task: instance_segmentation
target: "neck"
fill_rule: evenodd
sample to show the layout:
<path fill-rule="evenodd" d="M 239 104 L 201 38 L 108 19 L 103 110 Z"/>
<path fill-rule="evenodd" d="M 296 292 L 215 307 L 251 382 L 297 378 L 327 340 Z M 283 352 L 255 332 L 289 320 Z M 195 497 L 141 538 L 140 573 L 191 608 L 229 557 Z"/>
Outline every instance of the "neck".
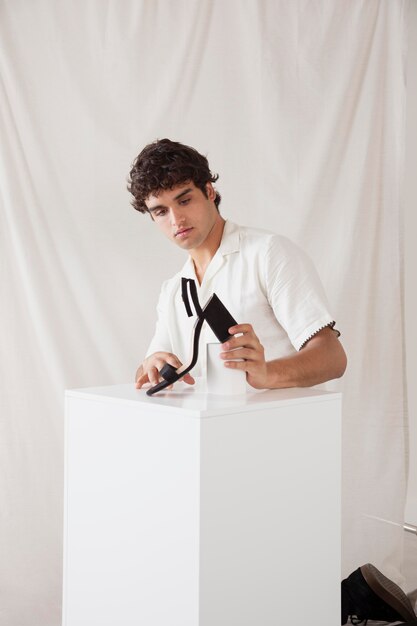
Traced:
<path fill-rule="evenodd" d="M 193 261 L 197 278 L 198 278 L 200 285 L 203 279 L 204 274 L 211 260 L 220 246 L 224 228 L 225 220 L 218 214 L 218 218 L 212 228 L 203 245 L 190 251 L 190 255 Z"/>

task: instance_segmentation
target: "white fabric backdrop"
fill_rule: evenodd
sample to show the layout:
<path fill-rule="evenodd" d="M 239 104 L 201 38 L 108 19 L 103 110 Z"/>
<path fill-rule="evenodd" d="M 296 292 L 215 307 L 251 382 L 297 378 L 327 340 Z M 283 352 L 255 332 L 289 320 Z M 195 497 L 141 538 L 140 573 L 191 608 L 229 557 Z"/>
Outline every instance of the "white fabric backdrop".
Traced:
<path fill-rule="evenodd" d="M 403 343 L 401 297 L 401 179 L 403 166 L 407 0 L 298 0 L 110 1 L 0 0 L 0 166 L 1 412 L 0 453 L 1 481 L 0 626 L 57 626 L 60 622 L 62 552 L 63 389 L 130 381 L 152 333 L 154 309 L 161 281 L 183 264 L 183 254 L 164 241 L 148 219 L 131 209 L 125 186 L 130 163 L 146 142 L 166 136 L 192 145 L 208 155 L 212 168 L 221 174 L 222 214 L 236 222 L 264 227 L 289 236 L 310 253 L 323 279 L 350 362 L 344 379 L 328 387 L 344 391 L 343 460 L 343 576 L 368 560 L 401 583 L 401 549 L 405 483 L 404 442 Z"/>

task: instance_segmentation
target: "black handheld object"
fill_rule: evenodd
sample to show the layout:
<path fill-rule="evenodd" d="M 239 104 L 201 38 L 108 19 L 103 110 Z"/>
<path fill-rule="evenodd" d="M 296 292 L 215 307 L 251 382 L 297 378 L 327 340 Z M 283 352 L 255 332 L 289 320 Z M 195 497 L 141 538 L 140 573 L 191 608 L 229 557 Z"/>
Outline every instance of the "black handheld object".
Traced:
<path fill-rule="evenodd" d="M 193 329 L 192 338 L 192 354 L 190 362 L 186 365 L 176 369 L 171 365 L 167 363 L 161 369 L 160 373 L 163 379 L 165 379 L 145 392 L 150 396 L 164 389 L 177 381 L 190 371 L 195 365 L 198 359 L 199 339 L 204 321 L 206 321 L 219 341 L 223 343 L 228 340 L 231 336 L 228 330 L 230 327 L 236 325 L 236 321 L 215 293 L 212 295 L 203 308 L 201 308 L 198 298 L 195 282 L 193 279 L 182 278 L 182 296 L 188 317 L 193 315 L 188 295 L 188 284 L 195 311 L 197 315 L 197 319 Z"/>

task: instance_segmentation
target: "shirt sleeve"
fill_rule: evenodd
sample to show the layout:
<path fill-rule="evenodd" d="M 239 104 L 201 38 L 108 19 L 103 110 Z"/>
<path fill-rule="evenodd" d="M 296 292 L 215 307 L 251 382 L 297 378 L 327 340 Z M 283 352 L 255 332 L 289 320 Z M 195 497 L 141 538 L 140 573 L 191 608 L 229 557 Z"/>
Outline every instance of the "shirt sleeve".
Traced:
<path fill-rule="evenodd" d="M 146 358 L 155 352 L 163 351 L 166 352 L 172 352 L 172 345 L 169 333 L 167 312 L 168 306 L 168 281 L 165 281 L 162 285 L 156 309 L 157 319 L 154 334 L 146 353 Z"/>
<path fill-rule="evenodd" d="M 287 333 L 292 345 L 299 351 L 314 335 L 327 326 L 334 327 L 335 322 L 329 310 L 329 306 L 324 289 L 314 265 L 308 255 L 286 237 L 274 236 L 271 240 L 266 256 L 266 283 L 268 299 L 278 321 Z"/>

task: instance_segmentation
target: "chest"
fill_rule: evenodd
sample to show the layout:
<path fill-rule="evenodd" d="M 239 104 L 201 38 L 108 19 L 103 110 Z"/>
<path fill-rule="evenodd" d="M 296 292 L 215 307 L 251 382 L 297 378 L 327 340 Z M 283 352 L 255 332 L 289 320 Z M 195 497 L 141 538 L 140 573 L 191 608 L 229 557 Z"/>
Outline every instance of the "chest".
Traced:
<path fill-rule="evenodd" d="M 218 260 L 213 266 L 209 265 L 200 283 L 197 273 L 190 277 L 195 279 L 200 305 L 203 307 L 214 292 L 228 309 L 238 323 L 246 323 L 265 315 L 265 313 L 270 307 L 266 290 L 261 259 L 251 259 L 241 254 L 232 254 Z M 177 319 L 181 317 L 186 318 L 185 308 L 182 299 L 179 282 L 173 294 L 174 304 Z"/>

